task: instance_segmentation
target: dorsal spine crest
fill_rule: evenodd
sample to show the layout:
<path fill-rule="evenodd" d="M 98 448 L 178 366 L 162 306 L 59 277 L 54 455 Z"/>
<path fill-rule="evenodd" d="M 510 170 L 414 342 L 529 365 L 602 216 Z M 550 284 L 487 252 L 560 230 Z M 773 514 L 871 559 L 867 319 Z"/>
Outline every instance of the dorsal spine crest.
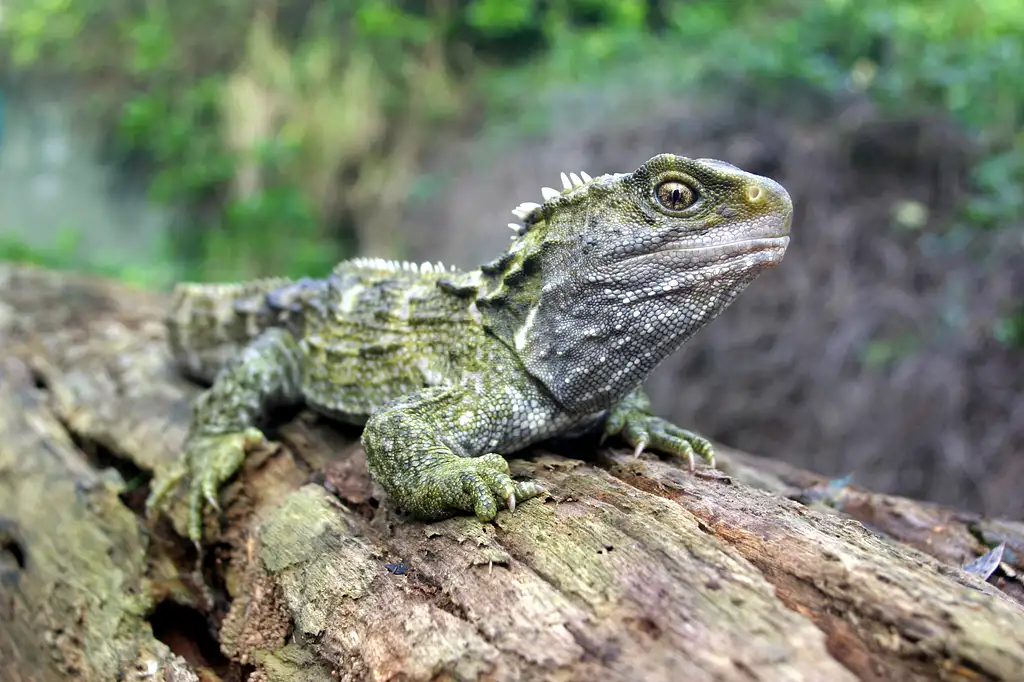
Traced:
<path fill-rule="evenodd" d="M 608 174 L 602 175 L 595 178 L 583 171 L 568 173 L 562 172 L 560 176 L 563 188 L 559 190 L 546 186 L 541 188 L 543 203 L 523 202 L 511 211 L 523 224 L 509 223 L 508 227 L 512 229 L 514 233 L 512 237 L 513 241 L 523 236 L 535 226 L 545 222 L 546 216 L 564 199 L 571 196 L 576 197 L 581 190 L 585 191 L 596 183 L 601 182 L 612 176 Z"/>
<path fill-rule="evenodd" d="M 351 266 L 387 272 L 406 272 L 416 274 L 445 274 L 458 271 L 455 266 L 446 266 L 440 261 L 435 263 L 427 262 L 420 263 L 372 257 L 357 257 L 340 263 L 335 270 Z"/>

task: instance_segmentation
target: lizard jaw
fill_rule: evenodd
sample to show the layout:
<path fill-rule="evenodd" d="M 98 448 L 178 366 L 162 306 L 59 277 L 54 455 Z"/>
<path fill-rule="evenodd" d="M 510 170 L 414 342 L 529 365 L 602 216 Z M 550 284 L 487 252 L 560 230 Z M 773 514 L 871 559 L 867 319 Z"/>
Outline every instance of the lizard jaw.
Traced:
<path fill-rule="evenodd" d="M 758 254 L 764 258 L 768 265 L 774 265 L 781 261 L 789 243 L 789 235 L 781 235 L 772 237 L 762 237 L 739 240 L 728 243 L 678 248 L 665 248 L 636 256 L 627 260 L 648 259 L 670 256 L 680 256 L 694 262 L 698 269 L 704 266 L 717 265 L 745 256 Z"/>

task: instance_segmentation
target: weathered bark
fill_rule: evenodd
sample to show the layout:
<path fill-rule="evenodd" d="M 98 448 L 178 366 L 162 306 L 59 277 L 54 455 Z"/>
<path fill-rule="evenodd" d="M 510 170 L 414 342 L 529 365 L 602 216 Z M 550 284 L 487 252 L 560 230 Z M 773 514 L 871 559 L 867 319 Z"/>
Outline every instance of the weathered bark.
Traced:
<path fill-rule="evenodd" d="M 151 470 L 177 456 L 196 389 L 169 367 L 160 321 L 163 299 L 101 281 L 0 264 L 0 678 L 7 680 L 799 680 L 1020 680 L 1024 674 L 1024 611 L 1019 573 L 1024 567 L 1024 524 L 982 519 L 921 503 L 844 488 L 830 493 L 835 509 L 791 500 L 814 497 L 826 482 L 810 473 L 723 449 L 723 473 L 688 474 L 673 463 L 602 448 L 585 462 L 540 451 L 513 461 L 514 472 L 544 479 L 552 493 L 484 525 L 466 516 L 428 525 L 402 518 L 368 479 L 356 434 L 305 414 L 282 417 L 275 446 L 250 456 L 240 476 L 223 491 L 224 512 L 210 519 L 203 563 L 166 522 L 147 524 L 140 514 Z M 988 585 L 958 567 L 1000 541 L 1008 543 L 1005 562 Z M 182 527 L 179 503 L 173 525 Z"/>

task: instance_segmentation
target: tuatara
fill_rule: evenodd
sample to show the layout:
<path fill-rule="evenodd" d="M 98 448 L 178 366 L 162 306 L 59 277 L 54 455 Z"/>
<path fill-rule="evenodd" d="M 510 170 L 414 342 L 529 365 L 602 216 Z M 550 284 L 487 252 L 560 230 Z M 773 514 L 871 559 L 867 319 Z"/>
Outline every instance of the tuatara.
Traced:
<path fill-rule="evenodd" d="M 173 355 L 184 372 L 213 384 L 198 397 L 182 460 L 158 476 L 147 506 L 152 514 L 181 479 L 188 478 L 189 536 L 199 542 L 205 503 L 216 508 L 219 487 L 237 471 L 250 447 L 265 438 L 257 425 L 272 406 L 302 404 L 337 419 L 365 426 L 362 437 L 371 473 L 398 506 L 427 521 L 469 511 L 484 521 L 543 492 L 538 483 L 512 479 L 504 455 L 551 437 L 596 429 L 621 438 L 638 452 L 646 449 L 681 457 L 693 469 L 695 455 L 714 466 L 710 442 L 652 414 L 640 384 L 664 358 L 724 309 L 758 274 L 780 262 L 789 242 L 792 202 L 782 185 L 721 161 L 661 154 L 627 174 L 562 174 L 563 189 L 542 188 L 542 202 L 517 205 L 511 244 L 500 257 L 472 271 L 363 257 L 344 261 L 324 279 L 271 279 L 235 284 L 180 284 L 175 291 L 167 328 Z"/>

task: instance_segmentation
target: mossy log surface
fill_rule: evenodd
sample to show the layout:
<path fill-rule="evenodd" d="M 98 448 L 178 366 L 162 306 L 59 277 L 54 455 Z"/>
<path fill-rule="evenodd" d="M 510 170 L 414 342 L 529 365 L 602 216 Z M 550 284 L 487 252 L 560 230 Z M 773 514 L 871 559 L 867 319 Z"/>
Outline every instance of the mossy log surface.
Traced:
<path fill-rule="evenodd" d="M 1019 680 L 1024 678 L 1024 523 L 987 519 L 905 499 L 833 485 L 819 476 L 722 447 L 721 470 L 689 474 L 675 463 L 584 443 L 559 452 L 537 449 L 512 460 L 514 473 L 543 479 L 551 493 L 483 525 L 468 516 L 426 525 L 401 516 L 368 478 L 357 432 L 304 413 L 280 415 L 271 432 L 275 443 L 251 455 L 239 476 L 222 491 L 222 513 L 210 517 L 201 558 L 180 536 L 181 504 L 171 519 L 148 524 L 141 512 L 152 470 L 178 456 L 197 387 L 179 376 L 169 363 L 161 321 L 166 299 L 105 281 L 0 263 L 0 680 L 117 680 L 325 680 L 691 680 Z M 1003 563 L 986 583 L 959 567 L 1001 542 L 1007 543 Z"/>

